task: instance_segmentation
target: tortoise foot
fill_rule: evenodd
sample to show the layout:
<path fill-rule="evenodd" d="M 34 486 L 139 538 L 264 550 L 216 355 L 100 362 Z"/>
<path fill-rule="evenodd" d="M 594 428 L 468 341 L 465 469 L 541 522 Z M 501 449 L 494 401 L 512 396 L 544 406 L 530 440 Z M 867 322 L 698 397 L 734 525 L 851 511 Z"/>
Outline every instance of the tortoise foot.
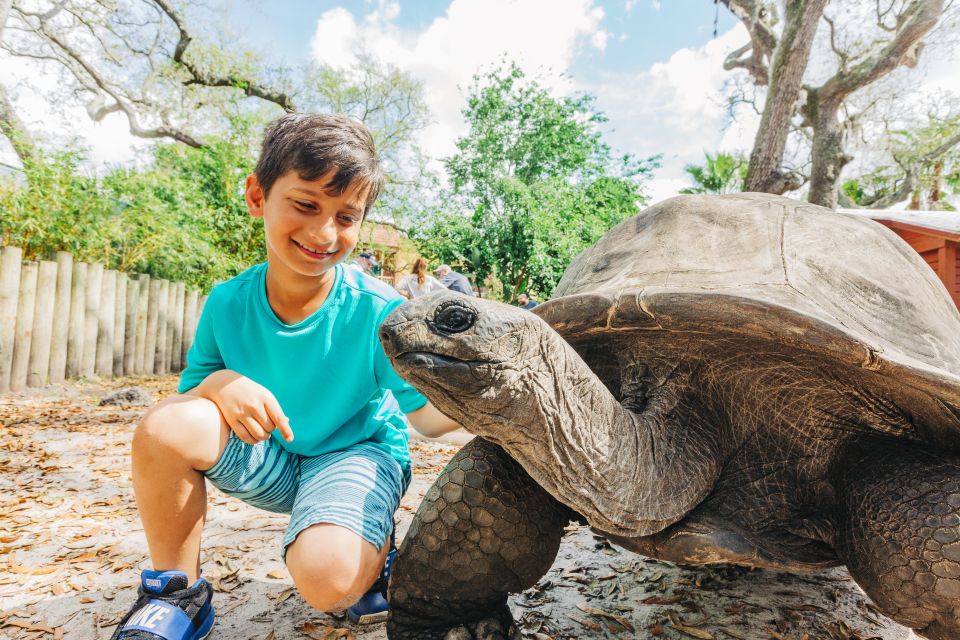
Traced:
<path fill-rule="evenodd" d="M 960 481 L 960 460 L 939 453 L 897 444 L 867 448 L 847 457 L 845 470 L 840 486 L 844 509 L 838 533 L 838 550 L 854 578 L 884 614 L 913 629 L 919 637 L 931 640 L 948 640 L 960 638 Z"/>

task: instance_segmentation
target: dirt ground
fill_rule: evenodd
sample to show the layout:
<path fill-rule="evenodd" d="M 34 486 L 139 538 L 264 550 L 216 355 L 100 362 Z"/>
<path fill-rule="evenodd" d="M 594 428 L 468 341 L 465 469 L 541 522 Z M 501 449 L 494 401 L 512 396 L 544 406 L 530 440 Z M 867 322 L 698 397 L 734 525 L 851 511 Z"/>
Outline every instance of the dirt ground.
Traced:
<path fill-rule="evenodd" d="M 175 376 L 115 380 L 103 384 L 77 383 L 0 396 L 0 638 L 65 638 L 84 640 L 104 639 L 134 599 L 140 569 L 149 567 L 129 479 L 128 448 L 132 430 L 144 408 L 98 407 L 97 402 L 110 391 L 137 384 L 158 399 L 174 391 Z M 511 599 L 511 606 L 525 636 L 542 640 L 566 638 L 764 639 L 905 640 L 914 635 L 879 615 L 842 568 L 818 574 L 798 575 L 728 567 L 681 568 L 613 548 L 583 527 L 570 526 L 554 566 L 537 586 Z M 348 638 L 385 639 L 383 625 L 359 629 L 339 618 L 314 612 L 297 596 L 278 552 L 286 517 L 259 511 L 212 490 L 204 542 L 203 571 L 216 588 L 217 623 L 210 638 L 267 640 Z M 447 442 L 413 441 L 414 482 L 398 513 L 401 539 L 424 492 L 459 446 Z"/>

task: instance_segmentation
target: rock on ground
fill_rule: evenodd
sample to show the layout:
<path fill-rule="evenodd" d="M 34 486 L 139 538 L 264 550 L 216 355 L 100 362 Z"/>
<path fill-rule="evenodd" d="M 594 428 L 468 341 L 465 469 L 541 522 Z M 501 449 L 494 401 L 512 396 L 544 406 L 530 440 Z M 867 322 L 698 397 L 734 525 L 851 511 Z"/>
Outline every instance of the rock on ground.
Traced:
<path fill-rule="evenodd" d="M 116 380 L 97 385 L 76 383 L 0 396 L 0 638 L 64 638 L 90 640 L 106 638 L 134 599 L 139 571 L 149 566 L 143 532 L 137 518 L 129 476 L 129 443 L 133 428 L 145 409 L 97 405 L 107 392 L 135 385 L 160 398 L 174 391 L 175 376 Z M 537 586 L 511 599 L 511 606 L 525 636 L 535 638 L 656 638 L 907 640 L 911 633 L 879 615 L 842 568 L 818 574 L 800 575 L 728 567 L 681 568 L 613 548 L 584 527 L 570 525 L 553 567 Z M 204 540 L 203 571 L 215 586 L 218 621 L 210 639 L 386 638 L 382 624 L 363 629 L 311 609 L 299 598 L 281 561 L 279 545 L 286 522 L 285 516 L 259 511 L 213 490 Z M 447 443 L 416 440 L 411 443 L 415 465 L 414 482 L 398 512 L 401 539 L 425 491 L 458 447 Z"/>

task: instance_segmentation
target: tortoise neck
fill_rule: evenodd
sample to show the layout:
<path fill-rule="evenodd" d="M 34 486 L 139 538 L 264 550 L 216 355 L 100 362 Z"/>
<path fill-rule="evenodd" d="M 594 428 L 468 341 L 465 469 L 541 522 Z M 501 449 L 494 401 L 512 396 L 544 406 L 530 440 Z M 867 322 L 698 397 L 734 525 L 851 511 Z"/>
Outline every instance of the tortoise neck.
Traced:
<path fill-rule="evenodd" d="M 547 344 L 542 351 L 550 354 L 551 360 L 535 373 L 529 387 L 534 390 L 529 401 L 513 419 L 521 428 L 506 431 L 512 434 L 522 432 L 525 437 L 510 436 L 502 439 L 500 430 L 483 435 L 500 445 L 525 468 L 535 480 L 556 498 L 588 519 L 591 524 L 607 531 L 621 530 L 608 521 L 608 513 L 619 510 L 623 491 L 637 480 L 628 477 L 636 466 L 629 461 L 638 459 L 641 440 L 632 436 L 638 429 L 639 416 L 625 409 L 570 345 L 557 335 L 550 332 L 555 344 Z"/>

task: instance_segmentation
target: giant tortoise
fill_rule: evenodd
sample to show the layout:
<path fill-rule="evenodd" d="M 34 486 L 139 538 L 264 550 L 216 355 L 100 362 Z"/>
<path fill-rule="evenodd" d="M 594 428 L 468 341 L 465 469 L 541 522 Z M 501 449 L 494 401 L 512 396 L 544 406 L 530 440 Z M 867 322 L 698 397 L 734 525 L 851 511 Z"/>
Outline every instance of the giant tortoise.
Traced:
<path fill-rule="evenodd" d="M 379 335 L 397 371 L 477 437 L 457 454 L 425 496 L 397 559 L 390 588 L 392 638 L 504 637 L 511 626 L 506 595 L 531 586 L 550 568 L 568 519 L 581 519 L 616 544 L 656 558 L 687 564 L 725 563 L 803 572 L 843 564 L 882 612 L 928 639 L 960 638 L 960 316 L 940 282 L 909 245 L 875 222 L 773 195 L 673 197 L 621 223 L 570 264 L 550 301 L 530 312 L 491 301 L 443 293 L 405 303 L 388 317 Z"/>

